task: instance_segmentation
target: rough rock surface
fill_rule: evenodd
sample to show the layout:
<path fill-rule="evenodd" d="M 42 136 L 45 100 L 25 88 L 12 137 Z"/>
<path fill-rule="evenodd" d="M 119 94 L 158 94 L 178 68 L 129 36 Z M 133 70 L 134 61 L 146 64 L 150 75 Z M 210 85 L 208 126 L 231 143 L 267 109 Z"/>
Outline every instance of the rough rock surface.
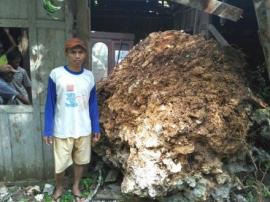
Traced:
<path fill-rule="evenodd" d="M 242 54 L 235 50 L 221 50 L 214 41 L 206 41 L 202 36 L 193 36 L 177 31 L 165 31 L 151 34 L 131 50 L 129 54 L 115 70 L 108 79 L 99 83 L 98 88 L 100 107 L 100 119 L 104 137 L 101 150 L 97 145 L 94 149 L 108 161 L 122 170 L 124 177 L 121 188 L 122 192 L 134 194 L 144 197 L 158 198 L 179 191 L 183 201 L 189 199 L 188 201 L 203 201 L 211 197 L 219 201 L 227 198 L 233 183 L 229 172 L 224 168 L 223 160 L 243 150 L 249 122 L 244 101 L 248 96 L 249 92 L 242 72 L 245 64 Z"/>

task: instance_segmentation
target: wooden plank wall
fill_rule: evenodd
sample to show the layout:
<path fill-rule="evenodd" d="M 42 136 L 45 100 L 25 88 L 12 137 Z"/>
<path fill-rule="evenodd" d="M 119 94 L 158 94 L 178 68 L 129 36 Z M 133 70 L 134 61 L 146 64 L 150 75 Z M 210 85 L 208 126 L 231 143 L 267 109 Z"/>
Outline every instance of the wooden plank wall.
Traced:
<path fill-rule="evenodd" d="M 59 2 L 63 8 L 55 14 L 56 20 L 51 18 L 42 7 L 41 1 L 33 0 L 1 0 L 0 13 L 0 27 L 19 27 L 28 29 L 29 41 L 30 69 L 31 73 L 33 102 L 32 106 L 0 106 L 0 181 L 14 181 L 30 179 L 44 179 L 53 177 L 53 167 L 52 148 L 42 143 L 43 114 L 44 104 L 44 98 L 46 94 L 47 79 L 50 71 L 55 67 L 66 63 L 64 52 L 64 43 L 66 39 L 72 35 L 73 17 L 70 11 L 70 7 L 67 1 Z"/>

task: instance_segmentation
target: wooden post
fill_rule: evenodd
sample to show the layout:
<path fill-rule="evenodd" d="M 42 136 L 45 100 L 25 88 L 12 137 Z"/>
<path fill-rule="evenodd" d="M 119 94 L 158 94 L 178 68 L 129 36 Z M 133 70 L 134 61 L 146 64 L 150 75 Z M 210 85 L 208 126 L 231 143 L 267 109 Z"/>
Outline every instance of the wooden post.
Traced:
<path fill-rule="evenodd" d="M 86 42 L 88 47 L 89 47 L 90 37 L 90 9 L 88 5 L 88 1 L 82 0 L 73 0 L 71 1 L 75 1 L 74 15 L 76 25 L 75 26 L 75 35 L 77 36 Z M 87 55 L 87 60 L 85 65 L 89 67 L 90 62 L 89 57 L 89 55 Z"/>
<path fill-rule="evenodd" d="M 194 8 L 208 13 L 211 14 L 234 21 L 238 21 L 240 19 L 243 12 L 243 10 L 239 8 L 226 3 L 215 0 L 169 0 L 176 3 L 177 3 Z"/>
<path fill-rule="evenodd" d="M 215 38 L 221 46 L 221 47 L 225 47 L 229 46 L 229 44 L 226 40 L 215 27 L 214 25 L 210 24 L 209 24 L 208 28 L 210 32 Z"/>
<path fill-rule="evenodd" d="M 265 58 L 265 60 L 267 67 L 268 74 L 268 78 L 270 78 L 270 7 L 268 1 L 267 2 L 264 0 L 253 0 L 253 2 L 257 19 L 258 26 L 259 30 L 258 29 L 260 40 L 261 46 L 262 46 Z"/>

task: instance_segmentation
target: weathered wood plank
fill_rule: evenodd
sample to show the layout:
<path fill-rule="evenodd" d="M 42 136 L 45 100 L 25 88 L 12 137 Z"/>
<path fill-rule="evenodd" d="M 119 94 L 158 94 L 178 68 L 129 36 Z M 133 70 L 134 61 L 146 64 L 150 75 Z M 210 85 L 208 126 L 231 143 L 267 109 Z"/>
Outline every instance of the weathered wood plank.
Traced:
<path fill-rule="evenodd" d="M 208 28 L 210 32 L 218 42 L 221 46 L 221 47 L 225 47 L 230 45 L 229 44 L 226 40 L 219 32 L 215 27 L 214 25 L 210 24 L 209 24 Z"/>
<path fill-rule="evenodd" d="M 28 7 L 30 6 L 29 1 L 30 0 L 1 0 L 0 11 L 0 18 L 13 19 L 27 19 L 28 15 Z M 13 11 L 19 11 L 17 12 L 11 12 Z"/>
<path fill-rule="evenodd" d="M 11 141 L 10 136 L 9 123 L 8 114 L 6 113 L 0 113 L 0 141 L 0 181 L 5 181 L 9 179 L 13 179 L 14 178 L 14 174 L 12 156 Z"/>
<path fill-rule="evenodd" d="M 52 145 L 48 145 L 44 144 L 42 146 L 43 154 L 43 158 L 45 163 L 44 164 L 43 171 L 44 169 L 44 178 L 46 178 L 47 179 L 52 177 L 54 172 L 54 162 Z M 43 128 L 44 122 L 44 113 L 41 113 L 41 128 Z"/>
<path fill-rule="evenodd" d="M 29 27 L 29 20 L 13 19 L 0 19 L 0 27 L 15 27 L 22 28 Z M 54 21 L 53 23 L 49 20 L 39 20 L 37 26 L 37 27 L 50 28 L 60 29 L 64 29 L 66 26 L 65 22 L 59 21 Z"/>
<path fill-rule="evenodd" d="M 89 46 L 90 32 L 90 9 L 88 6 L 88 1 L 84 1 L 76 0 L 75 7 L 75 12 L 77 24 L 76 28 L 75 26 L 76 31 L 76 35 L 86 42 L 87 44 L 87 46 Z M 90 61 L 88 53 L 87 54 L 87 59 L 84 66 L 89 67 Z"/>
<path fill-rule="evenodd" d="M 29 113 L 33 112 L 33 107 L 29 105 L 28 106 L 24 105 L 16 105 L 18 106 L 10 105 L 0 105 L 0 113 Z"/>
<path fill-rule="evenodd" d="M 0 26 L 3 27 L 16 27 L 20 28 L 23 27 L 27 27 L 29 26 L 29 22 L 28 20 L 20 19 L 13 19 L 1 18 L 0 16 Z"/>
<path fill-rule="evenodd" d="M 222 18 L 225 18 L 233 21 L 237 21 L 240 19 L 243 12 L 243 10 L 239 8 L 226 3 L 215 0 L 169 0 L 176 3 L 177 3 L 194 8 L 200 10 L 201 10 L 210 14 L 216 15 Z"/>
<path fill-rule="evenodd" d="M 64 51 L 64 43 L 66 39 L 65 36 L 65 29 L 57 29 L 51 28 L 53 29 L 45 28 L 38 28 L 37 31 L 37 41 L 39 42 L 37 46 L 36 45 L 37 51 L 37 55 L 40 59 L 39 63 L 36 63 L 35 68 L 35 74 L 36 89 L 36 93 L 38 94 L 40 101 L 39 105 L 43 105 L 44 103 L 47 84 L 48 77 L 51 70 L 56 67 L 58 66 L 65 65 L 65 60 L 66 62 Z"/>
<path fill-rule="evenodd" d="M 41 140 L 41 137 L 35 133 L 37 131 L 31 126 L 35 126 L 32 113 L 27 113 L 25 114 L 20 113 L 16 114 L 9 114 L 10 136 L 10 141 L 12 153 L 12 168 L 14 172 L 14 177 L 16 180 L 20 180 L 29 178 L 33 178 L 33 173 L 35 177 L 39 179 L 43 177 L 43 166 L 42 149 L 40 144 Z"/>

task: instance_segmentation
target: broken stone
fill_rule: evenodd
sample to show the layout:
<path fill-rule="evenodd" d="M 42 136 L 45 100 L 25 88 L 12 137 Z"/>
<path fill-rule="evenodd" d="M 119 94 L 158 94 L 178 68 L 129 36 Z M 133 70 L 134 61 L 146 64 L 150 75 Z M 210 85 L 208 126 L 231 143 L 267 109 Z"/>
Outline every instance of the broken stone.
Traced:
<path fill-rule="evenodd" d="M 248 202 L 248 200 L 243 196 L 239 194 L 235 196 L 237 202 Z"/>
<path fill-rule="evenodd" d="M 232 185 L 231 184 L 227 184 L 225 185 L 216 187 L 214 193 L 213 191 L 211 195 L 215 200 L 217 202 L 223 202 L 228 200 L 229 199 L 230 191 L 232 187 Z"/>
<path fill-rule="evenodd" d="M 6 196 L 7 194 L 8 196 L 8 192 L 9 193 L 7 188 L 4 184 L 0 184 L 0 200 Z"/>
<path fill-rule="evenodd" d="M 243 72 L 245 62 L 241 51 L 231 50 L 229 56 L 213 41 L 207 41 L 201 36 L 193 36 L 177 31 L 165 31 L 151 34 L 131 50 L 126 58 L 117 66 L 108 79 L 98 83 L 98 88 L 100 111 L 100 121 L 103 132 L 103 138 L 101 142 L 93 147 L 94 151 L 104 159 L 123 171 L 123 181 L 121 187 L 123 193 L 153 198 L 163 197 L 171 193 L 181 192 L 183 198 L 193 201 L 206 201 L 212 193 L 222 198 L 227 194 L 220 194 L 214 190 L 219 184 L 230 183 L 223 173 L 228 173 L 223 163 L 225 157 L 232 156 L 238 153 L 244 153 L 244 144 L 250 121 L 247 112 L 249 104 L 246 100 L 249 95 L 249 90 Z"/>
<path fill-rule="evenodd" d="M 180 163 L 174 163 L 172 159 L 166 158 L 167 159 L 163 159 L 162 162 L 166 165 L 167 169 L 171 171 L 173 173 L 177 173 L 181 171 L 182 167 Z"/>
<path fill-rule="evenodd" d="M 104 200 L 108 199 L 113 200 L 120 200 L 122 197 L 121 189 L 120 185 L 114 184 L 110 184 L 112 185 L 109 185 L 100 189 L 95 197 L 95 200 Z"/>
<path fill-rule="evenodd" d="M 11 197 L 6 201 L 9 202 L 14 202 L 14 201 Z"/>
<path fill-rule="evenodd" d="M 41 192 L 40 187 L 37 185 L 33 186 L 29 186 L 25 188 L 26 194 L 29 195 L 35 195 Z"/>
<path fill-rule="evenodd" d="M 48 195 L 52 195 L 54 190 L 54 186 L 50 184 L 45 184 L 43 189 L 43 193 L 48 193 Z"/>
<path fill-rule="evenodd" d="M 110 169 L 106 177 L 104 182 L 108 183 L 109 182 L 116 182 L 119 175 L 119 170 L 115 169 Z"/>
<path fill-rule="evenodd" d="M 45 194 L 37 194 L 35 197 L 36 200 L 39 201 L 43 201 L 44 195 Z"/>
<path fill-rule="evenodd" d="M 215 177 L 218 184 L 221 185 L 227 183 L 225 182 L 230 182 L 231 180 L 230 176 L 229 175 L 225 173 L 221 173 L 221 174 L 216 175 L 216 177 Z"/>

